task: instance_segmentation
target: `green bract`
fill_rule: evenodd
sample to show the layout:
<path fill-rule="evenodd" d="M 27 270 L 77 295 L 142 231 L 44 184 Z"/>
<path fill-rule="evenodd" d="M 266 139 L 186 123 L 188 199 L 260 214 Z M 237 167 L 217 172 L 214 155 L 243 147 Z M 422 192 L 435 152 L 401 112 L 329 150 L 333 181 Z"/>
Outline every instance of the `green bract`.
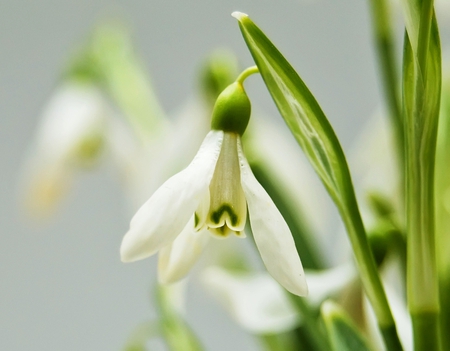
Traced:
<path fill-rule="evenodd" d="M 218 97 L 215 104 L 212 116 L 211 129 L 216 130 L 221 130 L 227 132 L 233 132 L 242 135 L 247 127 L 250 118 L 251 110 L 251 106 L 250 101 L 241 83 L 239 82 L 235 82 L 228 86 Z"/>

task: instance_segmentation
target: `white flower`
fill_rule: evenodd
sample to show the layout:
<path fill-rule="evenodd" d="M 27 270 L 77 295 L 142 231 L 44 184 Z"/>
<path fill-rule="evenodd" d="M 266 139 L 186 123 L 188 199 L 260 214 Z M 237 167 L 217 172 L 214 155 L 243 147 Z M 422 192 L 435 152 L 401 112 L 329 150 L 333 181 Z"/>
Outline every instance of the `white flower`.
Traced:
<path fill-rule="evenodd" d="M 138 211 L 130 223 L 130 229 L 123 239 L 121 250 L 122 261 L 129 262 L 145 258 L 159 252 L 159 277 L 161 282 L 170 283 L 182 278 L 194 264 L 210 237 L 223 238 L 233 234 L 239 237 L 245 237 L 244 232 L 248 211 L 255 241 L 267 270 L 287 290 L 298 295 L 307 295 L 307 287 L 303 270 L 291 233 L 282 216 L 266 192 L 256 180 L 242 151 L 240 136 L 238 133 L 213 130 L 208 134 L 194 159 L 188 167 L 165 182 Z"/>
<path fill-rule="evenodd" d="M 218 300 L 226 309 L 238 324 L 252 333 L 278 333 L 288 331 L 303 323 L 301 316 L 287 295 L 274 279 L 264 272 L 235 272 L 212 265 L 204 270 L 201 277 L 204 285 Z M 306 276 L 310 293 L 307 299 L 309 304 L 317 309 L 325 299 L 338 296 L 341 291 L 351 282 L 358 277 L 354 267 L 350 262 L 336 267 L 322 271 L 306 270 Z"/>
<path fill-rule="evenodd" d="M 90 166 L 96 161 L 103 148 L 104 142 L 105 119 L 108 109 L 99 90 L 93 86 L 85 83 L 68 82 L 57 90 L 44 111 L 42 120 L 25 167 L 24 181 L 27 194 L 28 205 L 35 211 L 42 214 L 50 211 L 64 192 L 71 180 L 71 175 L 76 168 Z"/>
<path fill-rule="evenodd" d="M 267 333 L 278 333 L 287 331 L 293 329 L 300 324 L 300 316 L 283 289 L 267 273 L 259 272 L 247 272 L 233 273 L 216 266 L 212 266 L 205 269 L 202 275 L 202 281 L 208 289 L 224 306 L 238 324 L 252 333 L 260 334 Z"/>
<path fill-rule="evenodd" d="M 98 86 L 92 83 L 69 79 L 56 90 L 43 112 L 42 117 L 28 155 L 23 172 L 22 180 L 26 204 L 33 214 L 44 215 L 50 215 L 70 187 L 76 173 L 81 170 L 90 170 L 107 156 L 112 159 L 126 180 L 134 170 L 136 157 L 142 148 L 135 140 L 130 129 L 115 113 L 113 109 Z"/>

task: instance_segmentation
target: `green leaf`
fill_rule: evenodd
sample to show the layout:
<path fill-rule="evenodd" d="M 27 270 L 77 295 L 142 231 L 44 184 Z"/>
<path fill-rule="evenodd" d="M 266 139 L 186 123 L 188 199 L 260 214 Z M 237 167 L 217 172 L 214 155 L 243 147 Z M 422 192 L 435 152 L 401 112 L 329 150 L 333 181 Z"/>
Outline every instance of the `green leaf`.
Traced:
<path fill-rule="evenodd" d="M 363 335 L 358 330 L 354 324 L 342 308 L 335 303 L 327 299 L 322 305 L 321 310 L 323 320 L 324 320 L 330 343 L 333 351 L 352 351 L 356 350 L 361 351 L 369 351 L 370 349 Z"/>
<path fill-rule="evenodd" d="M 420 15 L 413 24 L 420 29 L 416 46 L 408 28 L 405 37 L 403 65 L 403 92 L 405 136 L 406 166 L 405 170 L 406 182 L 406 218 L 408 239 L 407 244 L 407 279 L 408 305 L 413 321 L 415 350 L 439 350 L 438 339 L 439 291 L 436 259 L 434 186 L 435 178 L 435 160 L 441 88 L 441 52 L 439 34 L 436 19 L 431 6 L 431 15 L 426 17 L 429 0 L 423 0 Z"/>
<path fill-rule="evenodd" d="M 405 35 L 403 70 L 403 87 L 406 135 L 406 167 L 407 185 L 406 190 L 407 202 L 408 260 L 408 275 L 409 305 L 412 310 L 438 310 L 437 303 L 437 287 L 434 236 L 434 173 L 441 87 L 441 54 L 437 24 L 435 18 L 432 22 L 431 33 L 427 55 L 425 72 L 418 59 L 418 53 L 414 51 L 408 34 Z"/>
<path fill-rule="evenodd" d="M 347 191 L 349 176 L 344 155 L 336 136 L 324 114 L 317 102 L 302 80 L 281 54 L 256 25 L 246 16 L 241 16 L 238 21 L 245 40 L 265 82 L 281 114 L 300 145 L 310 160 L 313 166 L 333 198 L 338 201 L 342 201 L 343 194 Z"/>
<path fill-rule="evenodd" d="M 368 241 L 357 203 L 350 174 L 342 148 L 328 120 L 314 97 L 305 84 L 294 69 L 262 31 L 253 23 L 247 15 L 237 12 L 233 14 L 239 21 L 239 25 L 244 38 L 266 85 L 278 109 L 297 141 L 303 150 L 337 206 L 344 222 L 349 236 L 365 290 L 372 304 L 381 329 L 395 330 L 395 325 Z M 401 346 L 398 338 L 394 332 L 394 340 L 385 341 L 390 345 L 394 345 L 390 350 L 400 350 Z"/>
<path fill-rule="evenodd" d="M 441 324 L 441 330 L 450 330 L 450 299 L 448 299 L 448 293 L 450 290 L 450 256 L 447 251 L 450 246 L 450 213 L 450 175 L 450 76 L 447 75 L 447 80 L 443 86 L 437 145 L 436 164 L 435 190 L 436 216 L 436 231 L 438 267 L 440 282 L 439 286 L 440 290 Z M 442 338 L 442 350 L 450 350 L 450 337 L 449 333 L 443 333 Z"/>

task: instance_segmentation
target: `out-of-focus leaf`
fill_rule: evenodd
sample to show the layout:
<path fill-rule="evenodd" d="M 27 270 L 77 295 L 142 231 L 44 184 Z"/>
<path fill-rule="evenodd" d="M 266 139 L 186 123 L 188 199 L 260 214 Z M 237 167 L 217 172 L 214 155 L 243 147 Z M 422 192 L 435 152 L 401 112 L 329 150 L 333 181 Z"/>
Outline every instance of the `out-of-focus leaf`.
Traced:
<path fill-rule="evenodd" d="M 354 324 L 346 314 L 344 310 L 335 303 L 329 300 L 322 303 L 321 312 L 326 327 L 331 347 L 333 351 L 352 351 L 356 350 L 361 351 L 369 351 L 370 349 L 363 335 L 359 332 Z"/>

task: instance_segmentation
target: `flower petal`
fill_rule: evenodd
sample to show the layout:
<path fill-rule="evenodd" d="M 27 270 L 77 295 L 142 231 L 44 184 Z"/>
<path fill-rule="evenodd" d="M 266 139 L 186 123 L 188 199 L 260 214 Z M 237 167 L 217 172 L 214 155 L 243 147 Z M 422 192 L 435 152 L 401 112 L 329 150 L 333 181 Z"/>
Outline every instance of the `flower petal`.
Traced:
<path fill-rule="evenodd" d="M 224 306 L 236 321 L 243 327 L 253 333 L 278 333 L 291 330 L 301 322 L 295 308 L 287 297 L 285 292 L 277 282 L 267 273 L 232 273 L 218 267 L 209 267 L 202 273 L 202 281 L 205 285 L 212 293 Z"/>
<path fill-rule="evenodd" d="M 175 282 L 186 276 L 196 262 L 207 243 L 208 243 L 210 236 L 206 229 L 197 232 L 194 228 L 194 217 L 192 217 L 178 237 L 170 244 L 164 247 L 159 251 L 158 268 L 158 279 L 161 284 L 170 284 Z"/>
<path fill-rule="evenodd" d="M 130 222 L 130 229 L 123 239 L 121 247 L 121 258 L 125 263 L 145 258 L 153 254 L 171 242 L 183 229 L 197 208 L 203 195 L 209 186 L 220 151 L 223 135 L 223 131 L 210 131 L 206 137 L 193 161 L 186 169 L 168 179 L 138 211 Z"/>
<path fill-rule="evenodd" d="M 312 306 L 316 306 L 319 307 L 322 302 L 328 298 L 332 298 L 340 292 L 354 280 L 357 278 L 357 272 L 353 262 L 346 262 L 338 266 L 324 270 L 317 271 L 313 270 L 306 270 L 306 276 L 310 293 L 308 300 Z"/>
<path fill-rule="evenodd" d="M 243 190 L 246 196 L 251 226 L 256 244 L 261 255 L 263 261 L 269 273 L 284 287 L 292 293 L 301 296 L 307 296 L 308 290 L 302 265 L 291 233 L 288 226 L 277 208 L 267 193 L 254 176 L 242 150 L 240 140 L 238 140 L 238 149 L 241 171 L 241 178 Z"/>

